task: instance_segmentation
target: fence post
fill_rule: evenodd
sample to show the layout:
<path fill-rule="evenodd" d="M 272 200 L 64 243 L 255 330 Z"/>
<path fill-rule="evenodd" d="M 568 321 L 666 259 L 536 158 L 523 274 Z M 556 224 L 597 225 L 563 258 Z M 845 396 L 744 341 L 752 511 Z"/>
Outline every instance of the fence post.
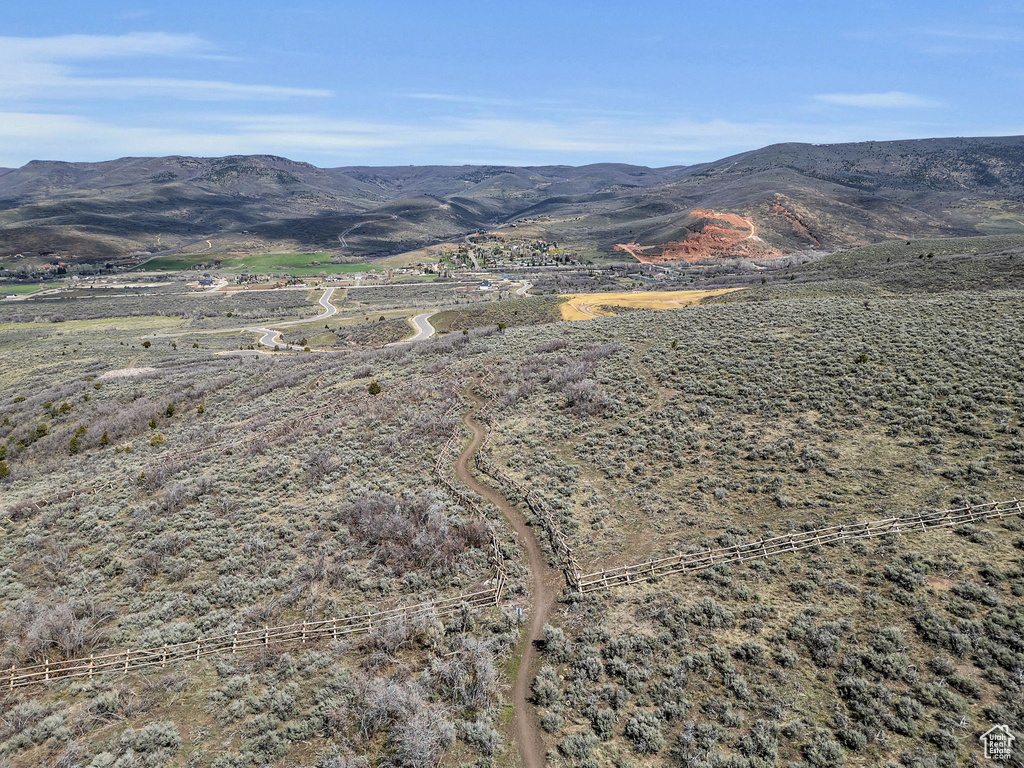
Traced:
<path fill-rule="evenodd" d="M 89 668 L 88 672 L 88 676 L 90 680 L 93 678 L 95 665 L 94 660 L 94 655 L 90 654 Z"/>
<path fill-rule="evenodd" d="M 126 648 L 125 657 L 124 668 L 124 672 L 127 673 L 129 669 L 131 650 Z"/>
<path fill-rule="evenodd" d="M 202 641 L 197 639 L 196 644 L 196 655 L 195 657 L 197 661 L 200 657 L 201 651 L 201 645 Z"/>
<path fill-rule="evenodd" d="M 575 572 L 569 567 L 565 567 L 563 571 L 565 578 L 567 587 L 573 592 L 581 592 L 579 581 Z"/>
<path fill-rule="evenodd" d="M 12 664 L 10 669 L 10 673 L 9 690 L 14 690 L 15 673 L 16 667 Z"/>
<path fill-rule="evenodd" d="M 265 647 L 269 646 L 269 626 L 265 624 L 264 631 L 264 643 Z"/>
<path fill-rule="evenodd" d="M 236 630 L 233 634 L 232 643 L 232 652 L 233 654 L 237 652 L 237 637 L 238 633 Z"/>
<path fill-rule="evenodd" d="M 48 659 L 44 658 L 45 669 L 44 670 L 44 680 L 49 682 L 50 678 L 50 670 L 49 663 Z"/>
<path fill-rule="evenodd" d="M 302 623 L 301 643 L 306 643 L 307 629 L 306 631 L 307 623 L 304 619 Z"/>

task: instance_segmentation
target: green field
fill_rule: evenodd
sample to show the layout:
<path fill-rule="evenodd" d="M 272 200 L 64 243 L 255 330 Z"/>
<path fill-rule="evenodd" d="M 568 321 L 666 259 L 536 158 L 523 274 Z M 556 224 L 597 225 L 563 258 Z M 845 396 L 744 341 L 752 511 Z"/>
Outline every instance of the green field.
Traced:
<path fill-rule="evenodd" d="M 0 294 L 9 294 L 24 295 L 34 293 L 42 288 L 43 284 L 38 283 L 28 284 L 19 283 L 17 284 L 11 284 L 0 286 Z"/>
<path fill-rule="evenodd" d="M 330 264 L 330 254 L 321 252 L 309 254 L 298 253 L 286 254 L 263 254 L 246 256 L 226 254 L 193 255 L 160 257 L 151 260 L 142 265 L 138 269 L 149 271 L 154 270 L 170 270 L 174 271 L 194 269 L 197 265 L 210 264 L 215 260 L 220 260 L 221 264 L 210 271 L 230 272 L 275 273 L 294 275 L 340 274 L 357 272 L 380 271 L 370 263 Z M 314 265 L 310 262 L 321 262 Z"/>

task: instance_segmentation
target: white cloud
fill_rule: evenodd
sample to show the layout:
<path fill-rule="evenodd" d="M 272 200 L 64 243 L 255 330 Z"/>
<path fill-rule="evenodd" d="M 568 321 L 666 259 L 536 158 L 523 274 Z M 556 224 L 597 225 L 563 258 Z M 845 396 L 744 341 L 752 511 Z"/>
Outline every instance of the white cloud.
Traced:
<path fill-rule="evenodd" d="M 45 37 L 0 37 L 0 53 L 4 58 L 43 61 L 64 61 L 116 57 L 147 56 L 167 56 L 199 53 L 210 49 L 210 45 L 199 36 L 191 34 L 170 34 L 157 32 L 145 33 L 137 32 L 120 35 L 69 35 Z"/>
<path fill-rule="evenodd" d="M 324 97 L 332 95 L 330 91 L 322 89 L 298 88 L 182 78 L 116 77 L 95 77 L 82 74 L 82 66 L 88 62 L 109 59 L 138 59 L 146 57 L 180 58 L 219 58 L 210 44 L 199 36 L 158 33 L 132 33 L 118 36 L 88 35 L 71 35 L 40 38 L 0 37 L 0 97 L 15 98 L 30 102 L 44 99 L 123 98 L 144 95 L 163 95 L 185 100 L 234 99 L 281 99 L 295 97 Z"/>
<path fill-rule="evenodd" d="M 76 78 L 76 88 L 115 92 L 117 96 L 167 93 L 194 100 L 221 99 L 278 99 L 292 97 L 328 97 L 333 94 L 330 90 L 242 84 L 220 81 L 161 78 Z"/>
<path fill-rule="evenodd" d="M 864 108 L 897 108 L 930 107 L 940 106 L 941 102 L 923 96 L 897 91 L 882 93 L 837 93 L 815 95 L 815 100 L 823 103 L 841 106 Z"/>
<path fill-rule="evenodd" d="M 212 155 L 271 153 L 324 164 L 371 164 L 417 162 L 446 162 L 455 164 L 489 157 L 518 158 L 517 164 L 541 164 L 545 162 L 612 160 L 616 161 L 677 164 L 711 159 L 781 141 L 834 142 L 865 138 L 853 128 L 836 129 L 761 123 L 674 121 L 650 121 L 640 126 L 626 119 L 541 120 L 485 118 L 461 118 L 412 123 L 327 118 L 300 114 L 247 116 L 227 114 L 180 115 L 176 120 L 150 118 L 151 127 L 121 125 L 67 114 L 0 113 L 0 165 L 15 166 L 34 158 L 69 160 L 100 160 L 118 157 L 179 154 Z"/>

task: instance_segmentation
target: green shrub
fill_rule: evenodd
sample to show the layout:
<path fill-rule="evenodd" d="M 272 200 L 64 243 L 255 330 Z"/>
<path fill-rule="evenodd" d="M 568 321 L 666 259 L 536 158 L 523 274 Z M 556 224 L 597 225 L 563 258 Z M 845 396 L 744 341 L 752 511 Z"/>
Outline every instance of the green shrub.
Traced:
<path fill-rule="evenodd" d="M 645 710 L 636 710 L 627 721 L 624 730 L 624 735 L 632 741 L 634 749 L 640 754 L 651 754 L 659 752 L 666 745 L 663 733 L 663 724 L 660 718 L 653 713 Z"/>
<path fill-rule="evenodd" d="M 811 737 L 802 749 L 803 754 L 808 763 L 815 768 L 837 768 L 845 763 L 845 757 L 843 751 L 839 744 L 835 742 L 827 731 L 818 729 Z"/>
<path fill-rule="evenodd" d="M 562 693 L 557 673 L 551 666 L 543 666 L 534 680 L 531 686 L 534 702 L 539 706 L 549 706 L 562 700 Z"/>
<path fill-rule="evenodd" d="M 137 752 L 146 754 L 161 751 L 173 753 L 181 746 L 181 739 L 176 724 L 171 721 L 162 721 L 148 725 L 137 731 L 129 729 L 121 735 L 121 748 L 129 748 Z"/>
<path fill-rule="evenodd" d="M 559 752 L 565 757 L 577 760 L 582 760 L 589 757 L 598 740 L 596 736 L 589 732 L 580 732 L 568 736 L 561 740 L 558 745 Z"/>

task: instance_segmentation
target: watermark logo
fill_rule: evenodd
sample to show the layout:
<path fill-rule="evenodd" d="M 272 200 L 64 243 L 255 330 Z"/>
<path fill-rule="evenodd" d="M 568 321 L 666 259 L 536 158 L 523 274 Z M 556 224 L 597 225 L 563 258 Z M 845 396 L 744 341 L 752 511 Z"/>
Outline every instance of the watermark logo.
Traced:
<path fill-rule="evenodd" d="M 984 747 L 984 757 L 989 760 L 1004 761 L 1010 758 L 1012 750 L 1012 744 L 1016 737 L 1011 732 L 1008 726 L 1004 724 L 1000 724 L 993 727 L 979 737 Z"/>

